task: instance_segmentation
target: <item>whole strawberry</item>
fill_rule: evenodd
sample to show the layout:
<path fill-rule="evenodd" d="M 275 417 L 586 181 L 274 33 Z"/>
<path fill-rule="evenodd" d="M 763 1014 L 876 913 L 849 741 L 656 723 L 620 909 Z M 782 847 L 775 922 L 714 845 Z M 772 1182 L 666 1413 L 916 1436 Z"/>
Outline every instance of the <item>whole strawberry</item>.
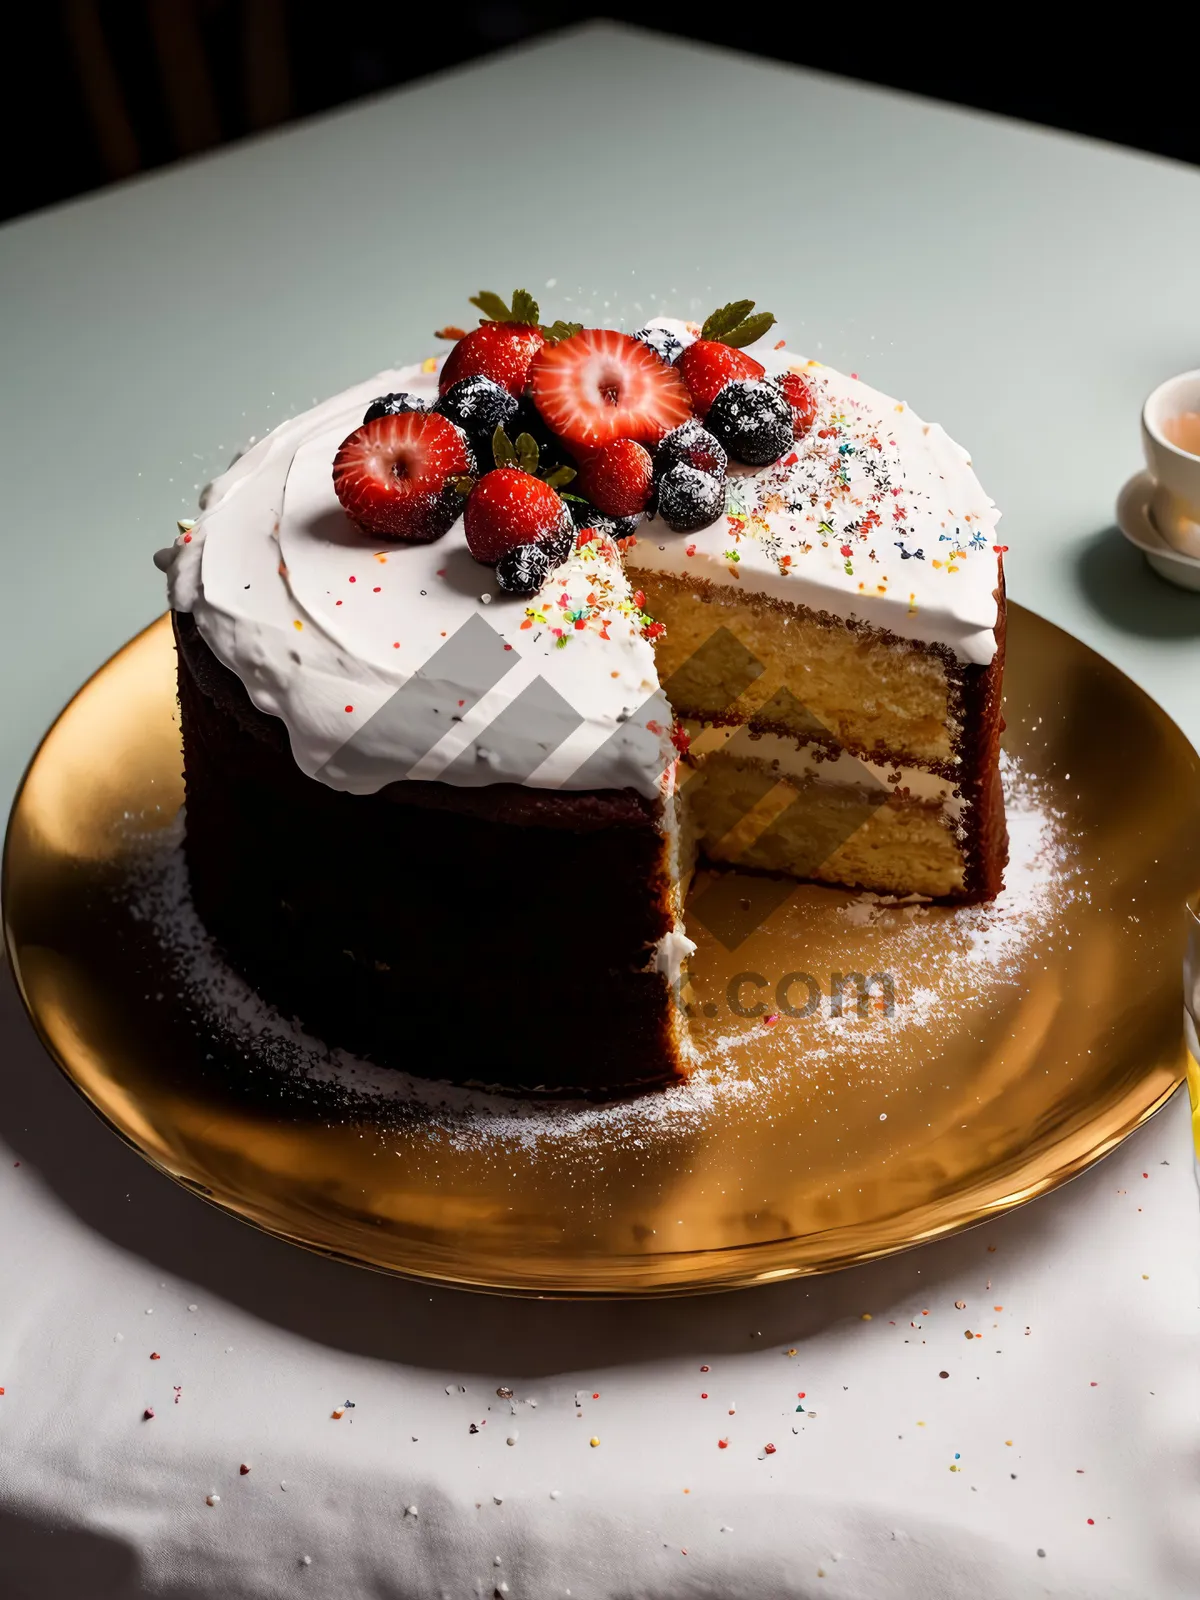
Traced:
<path fill-rule="evenodd" d="M 406 411 L 379 416 L 355 430 L 340 446 L 333 465 L 333 487 L 345 511 L 360 527 L 373 534 L 414 542 L 427 542 L 444 535 L 462 511 L 462 479 L 475 469 L 472 454 L 463 432 L 446 418 L 431 412 Z"/>
<path fill-rule="evenodd" d="M 519 547 L 562 539 L 572 533 L 573 525 L 566 503 L 548 483 L 517 467 L 500 467 L 486 474 L 478 480 L 467 501 L 464 513 L 465 536 L 470 553 L 481 563 L 493 565 Z"/>
<path fill-rule="evenodd" d="M 613 517 L 633 516 L 645 509 L 651 497 L 654 467 L 651 456 L 643 446 L 626 438 L 606 445 L 585 460 L 580 466 L 576 483 L 579 493 L 601 512 Z"/>
<path fill-rule="evenodd" d="M 766 374 L 763 365 L 754 358 L 745 354 L 742 346 L 761 338 L 775 322 L 770 312 L 753 315 L 754 301 L 732 302 L 712 314 L 703 325 L 700 338 L 684 350 L 677 363 L 677 368 L 687 387 L 696 414 L 703 419 L 720 390 L 730 381 L 761 378 Z"/>
<path fill-rule="evenodd" d="M 520 396 L 527 386 L 531 361 L 549 337 L 560 338 L 575 330 L 579 325 L 558 323 L 547 329 L 539 325 L 540 312 L 537 302 L 525 290 L 516 290 L 509 305 L 496 294 L 484 290 L 470 301 L 485 314 L 481 325 L 461 338 L 447 357 L 439 377 L 439 393 L 444 395 L 450 387 L 469 377 L 486 376 L 514 395 Z"/>

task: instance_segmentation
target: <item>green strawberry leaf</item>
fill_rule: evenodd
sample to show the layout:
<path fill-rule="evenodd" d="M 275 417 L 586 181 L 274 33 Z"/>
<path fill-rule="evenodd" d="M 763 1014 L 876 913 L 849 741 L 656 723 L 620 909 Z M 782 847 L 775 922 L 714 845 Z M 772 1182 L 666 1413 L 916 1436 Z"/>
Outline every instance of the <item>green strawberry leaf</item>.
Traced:
<path fill-rule="evenodd" d="M 483 312 L 485 320 L 494 321 L 508 321 L 510 316 L 509 308 L 499 296 L 489 291 L 481 291 L 478 295 L 471 297 L 470 303 Z"/>
<path fill-rule="evenodd" d="M 539 448 L 533 437 L 528 432 L 523 432 L 516 438 L 516 451 L 519 465 L 522 470 L 531 475 L 536 475 L 539 461 Z"/>
<path fill-rule="evenodd" d="M 520 289 L 513 292 L 510 320 L 522 324 L 537 325 L 540 317 L 540 310 L 537 302 L 526 290 Z"/>
<path fill-rule="evenodd" d="M 484 313 L 483 321 L 504 322 L 537 325 L 540 314 L 537 302 L 526 290 L 518 289 L 513 293 L 511 306 L 496 294 L 490 291 L 481 291 L 470 299 L 470 303 Z"/>
<path fill-rule="evenodd" d="M 575 479 L 577 475 L 576 470 L 570 466 L 562 465 L 545 478 L 545 482 L 552 488 L 559 489 Z M 563 498 L 574 499 L 579 499 L 579 496 L 566 496 Z"/>
<path fill-rule="evenodd" d="M 777 320 L 769 313 L 750 314 L 754 309 L 755 301 L 743 300 L 730 303 L 712 313 L 703 325 L 701 335 L 703 339 L 721 343 L 733 348 L 742 348 L 762 337 Z"/>
<path fill-rule="evenodd" d="M 494 460 L 497 467 L 516 467 L 518 463 L 517 454 L 502 425 L 498 425 L 492 437 L 492 447 Z"/>
<path fill-rule="evenodd" d="M 566 501 L 585 505 L 589 504 L 585 496 L 568 492 L 562 492 L 559 497 Z"/>
<path fill-rule="evenodd" d="M 776 320 L 772 313 L 761 313 L 747 318 L 724 335 L 722 342 L 733 348 L 742 348 L 758 340 L 774 325 Z"/>
<path fill-rule="evenodd" d="M 573 336 L 582 331 L 582 324 L 557 320 L 552 324 L 541 328 L 544 337 L 548 343 L 556 343 Z"/>
<path fill-rule="evenodd" d="M 476 480 L 471 475 L 460 475 L 451 480 L 453 488 L 461 497 L 466 498 L 474 489 Z"/>
<path fill-rule="evenodd" d="M 744 300 L 729 303 L 711 314 L 706 320 L 702 328 L 701 337 L 706 340 L 725 342 L 724 336 L 738 325 L 753 310 L 755 302 L 751 300 Z"/>

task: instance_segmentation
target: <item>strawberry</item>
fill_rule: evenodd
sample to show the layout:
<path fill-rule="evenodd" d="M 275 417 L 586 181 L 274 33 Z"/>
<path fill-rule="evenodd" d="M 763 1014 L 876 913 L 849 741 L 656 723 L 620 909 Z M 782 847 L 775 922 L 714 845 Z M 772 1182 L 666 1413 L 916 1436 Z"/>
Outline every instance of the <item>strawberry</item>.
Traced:
<path fill-rule="evenodd" d="M 704 417 L 717 394 L 728 382 L 740 379 L 761 378 L 766 374 L 763 365 L 741 350 L 711 339 L 700 339 L 686 348 L 678 360 L 677 367 L 687 387 L 696 415 Z"/>
<path fill-rule="evenodd" d="M 581 450 L 594 450 L 620 439 L 650 446 L 692 414 L 688 396 L 675 368 L 666 365 L 647 345 L 613 330 L 587 329 L 538 349 L 529 372 L 534 401 L 546 424 L 570 445 Z"/>
<path fill-rule="evenodd" d="M 464 435 L 451 421 L 434 413 L 406 412 L 377 418 L 354 431 L 340 446 L 333 465 L 334 489 L 347 514 L 367 532 L 409 541 L 428 542 L 444 534 L 462 511 L 462 495 L 455 480 L 473 471 L 474 463 Z"/>
<path fill-rule="evenodd" d="M 784 395 L 792 409 L 794 416 L 794 437 L 799 440 L 809 432 L 816 418 L 817 400 L 814 388 L 801 373 L 787 372 L 775 378 L 776 385 Z"/>
<path fill-rule="evenodd" d="M 571 536 L 572 523 L 566 504 L 549 484 L 516 467 L 500 467 L 484 475 L 475 486 L 467 502 L 464 514 L 466 542 L 473 556 L 483 564 L 494 565 L 515 548 Z"/>
<path fill-rule="evenodd" d="M 539 304 L 525 289 L 514 290 L 509 303 L 493 292 L 483 291 L 471 298 L 471 304 L 484 314 L 481 325 L 470 333 L 460 335 L 458 342 L 447 358 L 439 379 L 439 393 L 444 395 L 450 387 L 467 377 L 482 376 L 489 378 L 514 395 L 520 396 L 527 386 L 530 362 L 545 342 L 565 338 L 579 330 L 580 325 L 558 321 L 548 326 L 541 325 Z"/>
<path fill-rule="evenodd" d="M 613 517 L 631 516 L 645 509 L 650 499 L 653 479 L 653 461 L 646 449 L 632 440 L 624 439 L 606 445 L 587 459 L 579 468 L 576 483 L 579 492 L 601 512 Z"/>
<path fill-rule="evenodd" d="M 446 358 L 439 379 L 439 393 L 444 395 L 451 386 L 465 378 L 480 375 L 487 377 L 518 397 L 526 388 L 530 363 L 545 341 L 540 327 L 508 322 L 485 322 L 461 339 Z"/>

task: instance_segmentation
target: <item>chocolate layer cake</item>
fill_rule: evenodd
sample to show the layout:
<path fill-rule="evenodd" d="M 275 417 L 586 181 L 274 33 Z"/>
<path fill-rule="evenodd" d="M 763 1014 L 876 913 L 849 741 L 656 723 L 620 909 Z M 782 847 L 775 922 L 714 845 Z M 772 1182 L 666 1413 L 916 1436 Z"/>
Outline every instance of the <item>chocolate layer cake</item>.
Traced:
<path fill-rule="evenodd" d="M 467 504 L 427 501 L 420 539 L 367 531 L 346 486 L 347 447 L 419 435 L 441 447 L 443 426 L 405 420 L 438 400 L 439 362 L 384 373 L 275 429 L 212 486 L 200 517 L 165 555 L 178 647 L 187 801 L 186 855 L 199 914 L 262 994 L 329 1042 L 423 1075 L 557 1093 L 618 1094 L 686 1074 L 690 1052 L 676 991 L 690 950 L 682 915 L 696 844 L 707 861 L 887 893 L 947 900 L 987 899 L 1000 887 L 1006 840 L 997 766 L 1004 610 L 991 507 L 961 451 L 943 434 L 852 378 L 761 348 L 744 361 L 747 393 L 799 374 L 812 412 L 770 464 L 720 467 L 723 513 L 686 533 L 656 476 L 658 512 L 633 525 L 576 501 L 577 532 L 539 535 L 498 566 L 470 419 L 454 412 L 474 473 L 452 479 Z M 575 339 L 621 341 L 589 348 L 599 406 L 622 404 L 624 336 L 562 332 L 544 343 L 561 369 Z M 646 331 L 664 363 L 695 342 L 695 328 L 665 321 Z M 582 487 L 620 496 L 604 485 L 592 439 L 574 449 Z M 668 404 L 703 409 L 700 387 L 674 384 Z M 367 423 L 383 395 L 394 409 Z"/>

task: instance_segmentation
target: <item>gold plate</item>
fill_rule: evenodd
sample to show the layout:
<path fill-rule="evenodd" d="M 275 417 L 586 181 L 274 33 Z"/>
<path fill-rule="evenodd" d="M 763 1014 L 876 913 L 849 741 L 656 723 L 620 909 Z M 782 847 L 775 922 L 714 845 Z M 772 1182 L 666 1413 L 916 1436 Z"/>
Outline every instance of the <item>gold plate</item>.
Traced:
<path fill-rule="evenodd" d="M 993 908 L 892 907 L 838 891 L 803 886 L 733 953 L 699 930 L 691 1000 L 705 1065 L 688 1086 L 610 1106 L 546 1106 L 424 1084 L 333 1058 L 265 1011 L 205 945 L 181 887 L 179 739 L 170 630 L 164 618 L 133 640 L 81 690 L 41 744 L 15 805 L 6 846 L 3 902 L 8 950 L 29 1012 L 56 1061 L 108 1124 L 163 1171 L 245 1220 L 320 1252 L 410 1276 L 505 1292 L 573 1296 L 687 1292 L 841 1268 L 966 1226 L 1042 1193 L 1098 1159 L 1161 1105 L 1184 1076 L 1181 1006 L 1182 904 L 1200 881 L 1200 760 L 1168 717 L 1115 668 L 1051 624 L 1011 606 L 1006 710 L 1011 861 L 1007 891 Z M 568 1050 L 574 1020 L 546 997 L 545 1024 Z M 872 981 L 860 1016 L 857 984 L 833 979 L 856 971 Z"/>

